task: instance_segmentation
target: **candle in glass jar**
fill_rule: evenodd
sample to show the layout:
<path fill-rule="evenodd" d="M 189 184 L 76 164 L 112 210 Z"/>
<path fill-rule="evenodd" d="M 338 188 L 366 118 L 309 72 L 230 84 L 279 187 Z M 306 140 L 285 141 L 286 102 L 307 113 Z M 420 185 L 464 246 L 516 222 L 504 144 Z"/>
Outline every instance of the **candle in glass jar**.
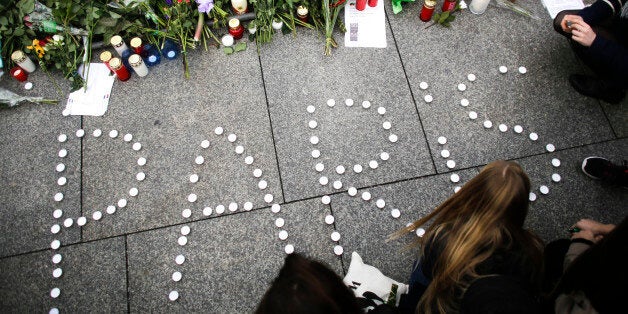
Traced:
<path fill-rule="evenodd" d="M 143 51 L 143 47 L 141 38 L 137 37 L 134 37 L 130 42 L 131 47 L 136 54 L 140 54 L 141 55 Z"/>
<path fill-rule="evenodd" d="M 472 13 L 477 14 L 481 14 L 485 12 L 490 2 L 490 0 L 472 0 L 472 1 L 469 6 L 469 9 Z"/>
<path fill-rule="evenodd" d="M 423 22 L 427 22 L 431 20 L 433 13 L 435 8 L 436 2 L 435 0 L 425 0 L 422 9 L 420 13 L 420 18 Z"/>
<path fill-rule="evenodd" d="M 126 44 L 123 40 L 121 36 L 117 35 L 116 35 L 111 38 L 110 42 L 118 54 L 118 55 L 122 56 L 125 51 L 129 49 L 128 48 Z"/>
<path fill-rule="evenodd" d="M 102 62 L 113 72 L 109 64 L 109 62 L 112 58 L 113 57 L 110 51 L 105 51 L 101 53 L 99 57 L 101 61 Z"/>
<path fill-rule="evenodd" d="M 361 11 L 365 9 L 367 0 L 357 0 L 356 3 L 356 9 L 359 11 Z"/>
<path fill-rule="evenodd" d="M 297 7 L 297 16 L 299 20 L 305 23 L 309 22 L 308 21 L 308 17 L 309 11 L 306 6 L 301 5 Z"/>
<path fill-rule="evenodd" d="M 442 11 L 444 12 L 448 11 L 452 11 L 455 7 L 457 3 L 457 0 L 445 0 L 442 7 Z"/>
<path fill-rule="evenodd" d="M 229 32 L 235 39 L 239 39 L 243 37 L 244 29 L 240 22 L 237 18 L 233 18 L 229 20 Z"/>
<path fill-rule="evenodd" d="M 378 0 L 368 0 L 368 5 L 371 7 L 376 7 L 378 2 Z"/>
<path fill-rule="evenodd" d="M 161 60 L 160 52 L 158 51 L 156 47 L 150 44 L 146 44 L 145 46 L 144 44 L 144 55 L 142 55 L 147 66 L 150 67 L 159 64 Z"/>
<path fill-rule="evenodd" d="M 167 38 L 164 42 L 163 46 L 161 51 L 162 51 L 163 56 L 170 60 L 176 59 L 178 57 L 179 53 L 179 48 L 176 43 L 175 43 Z"/>
<path fill-rule="evenodd" d="M 19 66 L 14 66 L 10 71 L 11 76 L 15 78 L 17 80 L 21 82 L 23 82 L 27 80 L 28 79 L 28 75 L 26 71 Z"/>
<path fill-rule="evenodd" d="M 126 81 L 130 78 L 130 74 L 127 68 L 123 65 L 121 60 L 118 58 L 112 58 L 109 62 L 109 64 L 111 68 L 117 76 L 120 81 Z"/>
<path fill-rule="evenodd" d="M 134 54 L 129 57 L 129 62 L 134 71 L 141 77 L 145 77 L 148 73 L 148 69 L 144 62 L 143 61 L 140 55 L 136 54 Z"/>
<path fill-rule="evenodd" d="M 231 0 L 231 3 L 233 11 L 238 15 L 239 15 L 243 14 L 247 12 L 247 8 L 248 4 L 247 5 L 247 0 Z"/>
<path fill-rule="evenodd" d="M 11 58 L 15 63 L 27 72 L 30 73 L 34 72 L 36 70 L 36 66 L 33 62 L 26 54 L 19 50 L 12 52 Z"/>

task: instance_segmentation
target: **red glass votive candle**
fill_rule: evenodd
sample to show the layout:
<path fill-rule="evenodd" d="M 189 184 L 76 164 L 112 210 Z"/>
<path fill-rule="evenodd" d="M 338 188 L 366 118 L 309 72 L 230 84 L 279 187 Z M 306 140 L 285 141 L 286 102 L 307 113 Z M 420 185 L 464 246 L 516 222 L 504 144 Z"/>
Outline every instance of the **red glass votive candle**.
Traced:
<path fill-rule="evenodd" d="M 448 11 L 452 11 L 455 7 L 457 2 L 457 0 L 445 0 L 442 7 L 442 11 L 444 12 Z"/>
<path fill-rule="evenodd" d="M 229 32 L 234 38 L 235 39 L 239 39 L 243 37 L 244 29 L 240 22 L 237 18 L 233 18 L 229 20 Z"/>
<path fill-rule="evenodd" d="M 119 58 L 112 58 L 109 62 L 110 67 L 114 72 L 117 76 L 120 81 L 126 81 L 130 78 L 130 74 L 128 70 Z"/>
<path fill-rule="evenodd" d="M 297 16 L 299 20 L 305 23 L 309 22 L 308 21 L 308 16 L 309 12 L 308 8 L 302 5 L 301 5 L 297 7 Z"/>
<path fill-rule="evenodd" d="M 368 5 L 371 7 L 376 7 L 378 2 L 378 0 L 368 0 Z"/>
<path fill-rule="evenodd" d="M 110 65 L 109 66 L 109 62 L 112 58 L 113 57 L 111 52 L 107 51 L 105 51 L 101 53 L 99 57 L 102 63 L 103 62 L 109 69 L 109 70 L 113 72 Z"/>
<path fill-rule="evenodd" d="M 423 22 L 427 22 L 431 20 L 433 14 L 435 9 L 436 1 L 434 0 L 425 0 L 422 9 L 420 13 L 420 18 Z"/>
<path fill-rule="evenodd" d="M 365 9 L 367 0 L 357 0 L 356 3 L 356 9 L 359 11 L 361 11 Z"/>
<path fill-rule="evenodd" d="M 143 52 L 143 47 L 141 38 L 137 37 L 134 37 L 130 42 L 131 47 L 133 50 L 135 54 L 137 54 L 141 55 Z"/>
<path fill-rule="evenodd" d="M 28 79 L 28 75 L 26 71 L 20 67 L 18 66 L 14 66 L 10 71 L 11 76 L 15 78 L 17 80 L 21 82 L 23 82 L 27 80 Z"/>

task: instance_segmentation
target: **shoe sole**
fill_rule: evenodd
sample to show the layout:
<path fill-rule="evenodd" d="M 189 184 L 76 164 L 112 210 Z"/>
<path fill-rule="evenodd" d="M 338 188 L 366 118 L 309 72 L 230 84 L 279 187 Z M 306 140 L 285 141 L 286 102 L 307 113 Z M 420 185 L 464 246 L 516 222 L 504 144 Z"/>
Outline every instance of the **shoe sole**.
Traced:
<path fill-rule="evenodd" d="M 596 177 L 589 174 L 585 169 L 586 164 L 588 160 L 588 159 L 593 158 L 598 158 L 607 160 L 604 158 L 595 156 L 591 156 L 586 158 L 585 158 L 582 163 L 581 168 L 583 173 L 589 177 L 596 180 L 601 180 L 601 178 L 600 177 Z"/>

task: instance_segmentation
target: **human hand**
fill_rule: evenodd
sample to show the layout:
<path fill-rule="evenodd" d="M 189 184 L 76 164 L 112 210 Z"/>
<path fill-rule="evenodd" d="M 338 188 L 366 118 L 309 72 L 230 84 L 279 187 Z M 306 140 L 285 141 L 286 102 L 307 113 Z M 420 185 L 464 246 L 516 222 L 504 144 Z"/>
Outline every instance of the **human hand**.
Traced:
<path fill-rule="evenodd" d="M 567 33 L 572 33 L 572 26 L 574 22 L 579 21 L 583 21 L 581 17 L 578 15 L 565 15 L 561 21 L 560 24 L 563 31 Z"/>
<path fill-rule="evenodd" d="M 572 234 L 571 239 L 583 239 L 588 240 L 596 244 L 599 239 L 589 230 L 581 230 L 578 232 L 576 232 Z"/>
<path fill-rule="evenodd" d="M 576 228 L 580 230 L 572 234 L 572 239 L 577 238 L 584 238 L 596 242 L 600 240 L 614 229 L 616 225 L 610 224 L 603 224 L 599 222 L 589 219 L 581 219 L 571 228 Z"/>
<path fill-rule="evenodd" d="M 571 29 L 572 39 L 580 44 L 585 47 L 590 47 L 595 39 L 596 35 L 592 28 L 586 23 L 581 19 L 578 21 L 571 21 Z"/>

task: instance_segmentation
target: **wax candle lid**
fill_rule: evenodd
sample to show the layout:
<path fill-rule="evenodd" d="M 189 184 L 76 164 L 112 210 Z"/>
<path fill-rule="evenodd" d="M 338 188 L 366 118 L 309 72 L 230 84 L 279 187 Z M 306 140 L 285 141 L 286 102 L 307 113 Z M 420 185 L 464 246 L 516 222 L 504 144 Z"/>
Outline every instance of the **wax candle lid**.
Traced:
<path fill-rule="evenodd" d="M 109 65 L 112 69 L 116 70 L 121 68 L 122 67 L 122 63 L 120 59 L 114 57 L 109 60 Z"/>
<path fill-rule="evenodd" d="M 142 42 L 141 38 L 137 37 L 134 37 L 130 42 L 131 47 L 136 48 L 140 47 L 142 44 Z"/>
<path fill-rule="evenodd" d="M 115 47 L 121 46 L 123 43 L 122 37 L 118 35 L 114 35 L 110 40 L 111 45 Z"/>
<path fill-rule="evenodd" d="M 308 14 L 309 11 L 308 11 L 307 7 L 306 7 L 302 5 L 301 5 L 297 7 L 297 14 L 303 16 L 307 14 Z"/>
<path fill-rule="evenodd" d="M 105 51 L 100 54 L 100 60 L 103 62 L 109 62 L 112 58 L 113 57 L 111 52 L 107 51 Z"/>
<path fill-rule="evenodd" d="M 25 60 L 27 57 L 21 50 L 17 50 L 12 53 L 11 58 L 14 62 L 19 63 Z"/>
<path fill-rule="evenodd" d="M 233 19 L 230 19 L 228 23 L 230 28 L 236 28 L 240 26 L 240 22 L 239 19 L 235 18 L 231 18 Z"/>
<path fill-rule="evenodd" d="M 142 60 L 140 56 L 138 54 L 134 54 L 130 56 L 128 60 L 131 65 L 131 66 L 136 67 L 141 65 L 142 64 Z"/>

